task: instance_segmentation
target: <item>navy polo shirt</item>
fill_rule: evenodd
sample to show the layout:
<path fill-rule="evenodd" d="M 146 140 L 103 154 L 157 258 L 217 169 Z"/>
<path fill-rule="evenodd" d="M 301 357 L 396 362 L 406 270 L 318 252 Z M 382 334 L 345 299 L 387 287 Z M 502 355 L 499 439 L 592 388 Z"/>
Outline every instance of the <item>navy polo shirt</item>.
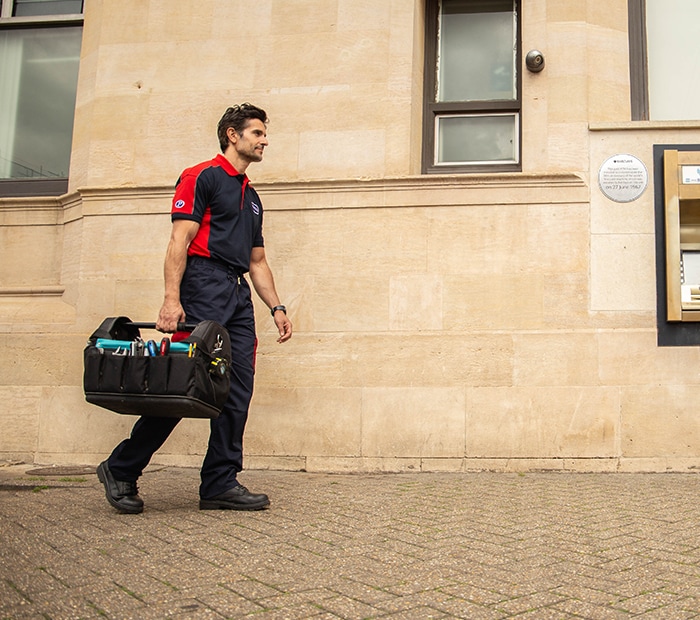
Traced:
<path fill-rule="evenodd" d="M 171 220 L 186 219 L 198 222 L 200 226 L 188 249 L 188 256 L 202 256 L 222 262 L 243 274 L 249 270 L 252 248 L 264 246 L 262 231 L 263 209 L 259 196 L 250 184 L 247 175 L 239 173 L 223 155 L 219 154 L 213 159 L 184 170 L 177 182 L 172 204 Z"/>

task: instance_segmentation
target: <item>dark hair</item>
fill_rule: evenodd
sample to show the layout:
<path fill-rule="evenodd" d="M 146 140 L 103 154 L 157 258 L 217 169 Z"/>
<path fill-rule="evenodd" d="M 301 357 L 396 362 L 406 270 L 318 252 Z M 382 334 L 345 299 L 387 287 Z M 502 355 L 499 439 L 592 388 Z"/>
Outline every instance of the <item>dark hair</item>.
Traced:
<path fill-rule="evenodd" d="M 265 111 L 249 103 L 242 103 L 228 108 L 219 121 L 217 131 L 221 151 L 224 152 L 228 146 L 229 142 L 227 135 L 228 128 L 232 128 L 241 136 L 250 119 L 258 119 L 267 125 L 268 119 Z"/>

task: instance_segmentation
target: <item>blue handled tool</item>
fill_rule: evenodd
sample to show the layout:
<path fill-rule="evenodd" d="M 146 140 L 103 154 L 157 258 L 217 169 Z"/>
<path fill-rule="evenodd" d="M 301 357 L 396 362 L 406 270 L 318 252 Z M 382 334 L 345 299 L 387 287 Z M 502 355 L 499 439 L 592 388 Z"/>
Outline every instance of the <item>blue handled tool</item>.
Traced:
<path fill-rule="evenodd" d="M 95 344 L 96 348 L 100 349 L 113 351 L 121 349 L 131 350 L 131 346 L 133 341 L 117 340 L 112 339 L 98 338 Z M 169 351 L 172 353 L 183 353 L 187 354 L 190 350 L 190 344 L 183 342 L 176 342 L 174 343 L 170 343 Z"/>

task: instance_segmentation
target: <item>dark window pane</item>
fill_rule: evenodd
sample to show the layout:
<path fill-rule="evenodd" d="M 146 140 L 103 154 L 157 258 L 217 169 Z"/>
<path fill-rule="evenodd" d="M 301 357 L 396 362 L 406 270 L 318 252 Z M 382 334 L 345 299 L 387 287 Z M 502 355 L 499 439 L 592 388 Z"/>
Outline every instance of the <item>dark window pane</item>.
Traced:
<path fill-rule="evenodd" d="M 82 27 L 64 27 L 63 28 L 17 29 L 0 31 L 0 179 L 67 177 L 70 157 Z"/>
<path fill-rule="evenodd" d="M 439 165 L 452 164 L 468 164 L 517 163 L 518 146 L 517 141 L 517 118 L 516 114 L 496 115 L 484 115 L 469 116 L 437 116 L 438 149 L 435 164 Z"/>
<path fill-rule="evenodd" d="M 439 29 L 438 84 L 437 101 L 507 100 L 516 98 L 515 45 L 515 24 L 513 3 L 499 0 L 494 2 L 465 2 L 461 0 L 443 0 Z"/>
<path fill-rule="evenodd" d="M 17 17 L 24 16 L 58 15 L 67 14 L 79 14 L 83 12 L 83 0 L 15 0 L 13 15 Z"/>

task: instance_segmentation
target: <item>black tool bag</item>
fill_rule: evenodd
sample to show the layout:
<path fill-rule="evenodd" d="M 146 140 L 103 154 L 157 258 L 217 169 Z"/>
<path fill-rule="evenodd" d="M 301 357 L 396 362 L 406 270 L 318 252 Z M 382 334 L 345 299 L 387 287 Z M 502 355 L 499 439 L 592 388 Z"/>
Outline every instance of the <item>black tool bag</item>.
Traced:
<path fill-rule="evenodd" d="M 121 414 L 173 417 L 217 418 L 228 397 L 230 384 L 231 347 L 228 333 L 224 327 L 213 321 L 204 321 L 194 326 L 179 325 L 178 330 L 191 332 L 185 340 L 171 343 L 169 338 L 145 341 L 141 337 L 140 328 L 155 328 L 154 323 L 135 323 L 126 317 L 106 318 L 98 329 L 92 334 L 84 351 L 84 389 L 87 402 Z"/>

